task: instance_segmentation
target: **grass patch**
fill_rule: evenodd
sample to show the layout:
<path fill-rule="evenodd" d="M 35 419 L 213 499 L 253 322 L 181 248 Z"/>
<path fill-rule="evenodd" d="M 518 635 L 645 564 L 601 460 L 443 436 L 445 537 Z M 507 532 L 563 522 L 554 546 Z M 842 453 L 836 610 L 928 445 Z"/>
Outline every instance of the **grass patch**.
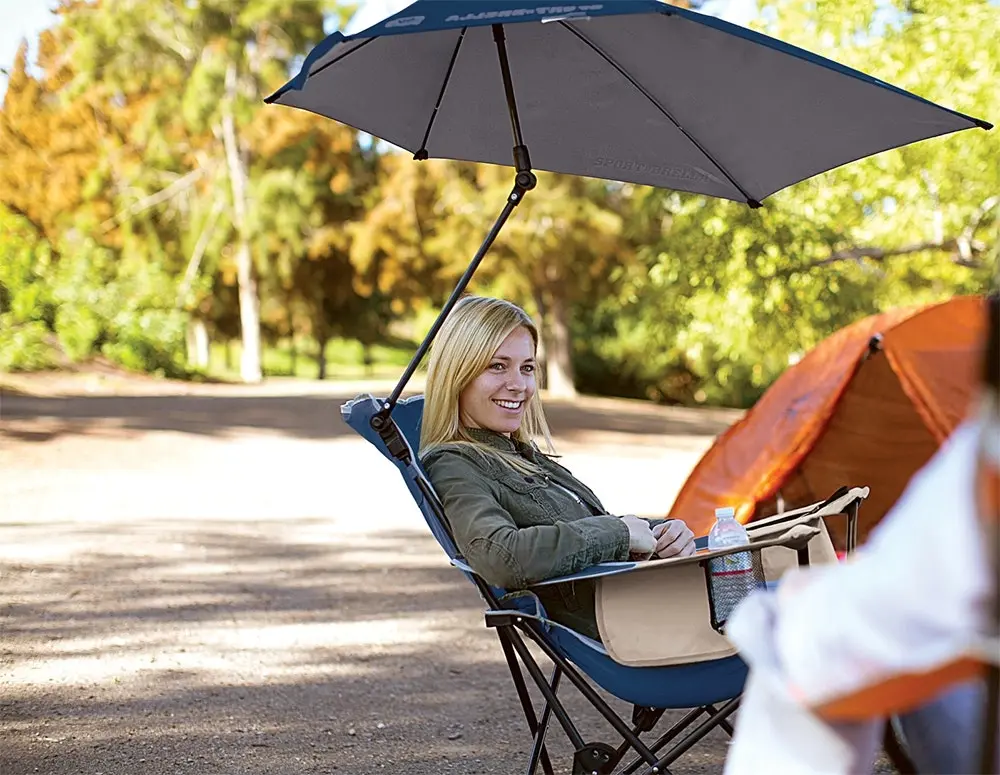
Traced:
<path fill-rule="evenodd" d="M 370 362 L 365 362 L 364 349 L 357 340 L 333 339 L 326 344 L 327 378 L 333 380 L 396 378 L 408 363 L 417 347 L 409 345 L 374 345 L 369 348 Z M 316 357 L 316 344 L 311 341 L 297 341 L 294 350 L 291 341 L 285 340 L 271 346 L 265 346 L 262 353 L 262 368 L 265 376 L 275 376 L 316 379 L 318 375 L 318 363 Z M 208 375 L 223 379 L 238 379 L 241 348 L 239 341 L 232 341 L 227 345 L 223 343 L 212 343 L 209 355 Z"/>

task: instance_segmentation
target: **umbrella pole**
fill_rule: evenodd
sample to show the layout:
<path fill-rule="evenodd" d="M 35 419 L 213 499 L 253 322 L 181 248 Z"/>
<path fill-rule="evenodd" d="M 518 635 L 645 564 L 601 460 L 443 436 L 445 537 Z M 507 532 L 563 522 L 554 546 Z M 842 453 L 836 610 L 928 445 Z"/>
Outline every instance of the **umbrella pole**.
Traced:
<path fill-rule="evenodd" d="M 505 205 L 443 307 L 390 395 L 370 421 L 372 428 L 381 433 L 392 434 L 392 429 L 389 418 L 406 385 L 415 372 L 447 316 L 460 298 L 486 254 L 514 209 L 521 201 L 526 193 L 536 186 L 538 180 L 532 171 L 528 150 L 522 138 L 504 34 L 503 25 L 492 25 L 493 34 L 497 49 L 506 100 L 509 112 L 514 143 L 513 156 L 516 172 L 514 184 Z"/>

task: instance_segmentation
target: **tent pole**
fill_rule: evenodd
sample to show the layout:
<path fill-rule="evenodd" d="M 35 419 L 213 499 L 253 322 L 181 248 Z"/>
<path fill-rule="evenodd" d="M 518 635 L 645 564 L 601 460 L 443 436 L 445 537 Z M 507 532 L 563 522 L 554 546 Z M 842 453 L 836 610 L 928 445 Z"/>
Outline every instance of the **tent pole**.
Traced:
<path fill-rule="evenodd" d="M 492 25 L 493 34 L 497 49 L 507 106 L 509 112 L 514 143 L 513 156 L 516 172 L 514 184 L 504 207 L 437 317 L 390 395 L 370 421 L 372 428 L 377 431 L 388 430 L 388 420 L 406 385 L 412 377 L 446 318 L 460 298 L 486 254 L 514 209 L 521 201 L 526 193 L 536 186 L 538 180 L 532 171 L 528 151 L 522 138 L 505 40 L 503 25 Z"/>

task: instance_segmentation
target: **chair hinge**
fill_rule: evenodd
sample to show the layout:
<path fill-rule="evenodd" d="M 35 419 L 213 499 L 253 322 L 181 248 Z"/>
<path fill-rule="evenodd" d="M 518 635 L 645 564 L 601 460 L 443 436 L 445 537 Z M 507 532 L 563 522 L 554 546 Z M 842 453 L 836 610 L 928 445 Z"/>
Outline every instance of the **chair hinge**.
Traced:
<path fill-rule="evenodd" d="M 621 756 L 618 750 L 607 743 L 598 742 L 585 744 L 585 746 L 575 752 L 572 771 L 573 775 L 611 775 Z"/>
<path fill-rule="evenodd" d="M 371 423 L 372 428 L 377 432 L 392 457 L 408 466 L 412 461 L 410 449 L 397 425 L 390 415 L 384 416 L 380 413 L 373 417 Z"/>
<path fill-rule="evenodd" d="M 484 615 L 486 626 L 491 628 L 511 626 L 522 621 L 523 617 L 518 611 L 496 610 L 487 610 Z"/>

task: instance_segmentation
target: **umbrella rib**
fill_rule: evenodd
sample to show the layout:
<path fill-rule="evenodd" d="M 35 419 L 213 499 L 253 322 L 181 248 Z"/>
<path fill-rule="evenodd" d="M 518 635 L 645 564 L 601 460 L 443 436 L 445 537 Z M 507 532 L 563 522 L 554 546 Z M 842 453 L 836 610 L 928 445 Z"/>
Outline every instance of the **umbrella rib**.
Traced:
<path fill-rule="evenodd" d="M 749 206 L 753 208 L 760 207 L 761 203 L 750 195 L 732 176 L 711 153 L 688 132 L 660 102 L 620 64 L 605 51 L 572 25 L 563 20 L 557 23 L 572 33 L 608 63 L 638 91 L 690 141 L 743 196 Z"/>
<path fill-rule="evenodd" d="M 321 66 L 307 75 L 306 80 L 318 74 L 329 67 L 341 61 L 351 54 L 363 48 L 373 41 L 377 40 L 379 36 L 374 36 L 376 37 L 369 38 L 354 48 L 344 53 Z"/>
<path fill-rule="evenodd" d="M 421 143 L 420 147 L 414 155 L 414 159 L 419 160 L 426 160 L 428 157 L 426 146 L 449 82 L 462 44 L 468 27 L 463 27 L 460 32 L 448 66 L 447 71 Z"/>

